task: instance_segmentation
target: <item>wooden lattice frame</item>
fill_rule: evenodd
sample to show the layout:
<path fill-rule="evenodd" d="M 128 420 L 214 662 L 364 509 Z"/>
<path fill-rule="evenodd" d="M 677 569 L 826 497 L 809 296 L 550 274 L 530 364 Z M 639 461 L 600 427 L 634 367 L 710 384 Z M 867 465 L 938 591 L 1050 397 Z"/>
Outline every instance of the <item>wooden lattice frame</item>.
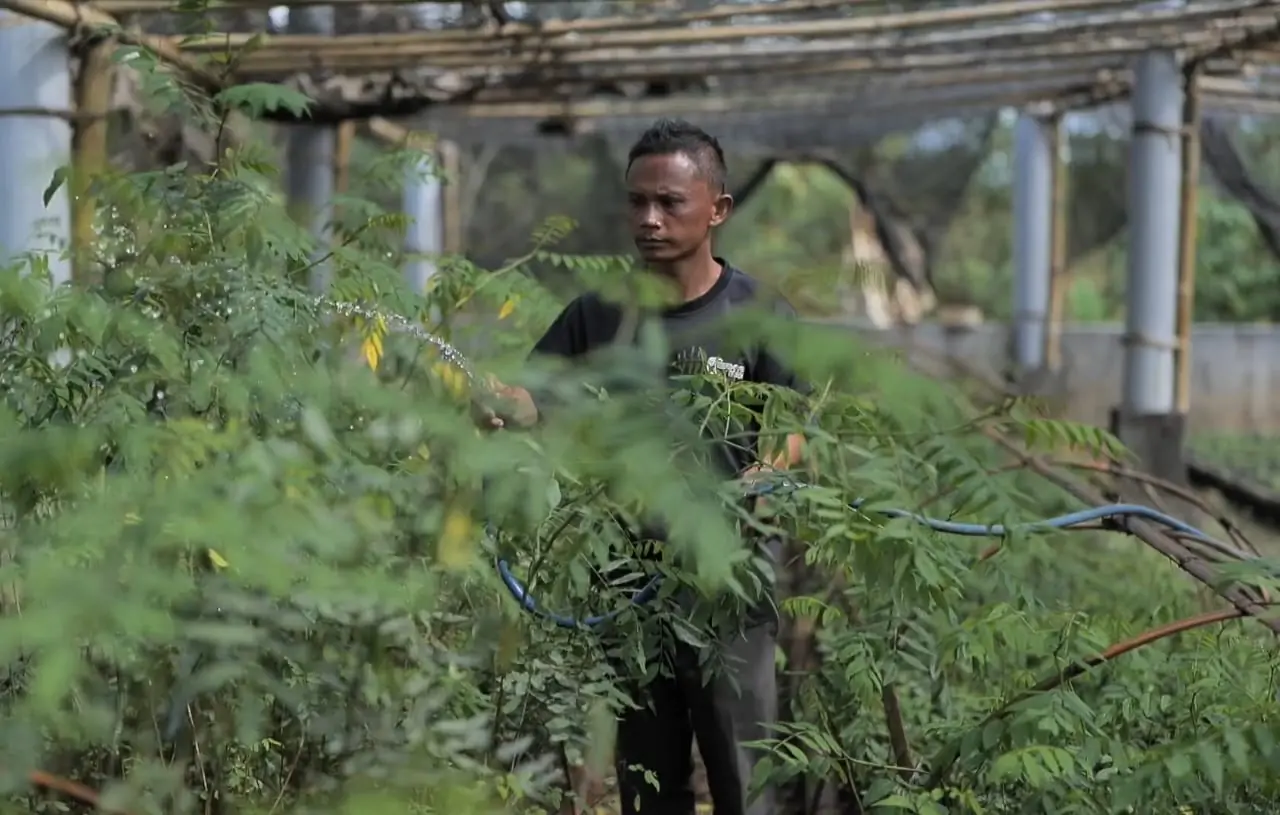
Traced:
<path fill-rule="evenodd" d="M 147 15 L 173 10 L 171 0 L 0 0 L 0 7 L 80 31 L 112 29 L 118 39 L 147 47 L 199 84 L 213 89 L 242 81 L 273 81 L 297 86 L 316 100 L 311 119 L 320 122 L 416 115 L 495 122 L 634 118 L 671 113 L 710 116 L 773 112 L 790 118 L 844 111 L 849 115 L 947 114 L 952 108 L 1038 106 L 1046 113 L 1094 105 L 1126 96 L 1132 57 L 1153 48 L 1177 49 L 1199 72 L 1205 106 L 1265 114 L 1280 109 L 1280 82 L 1260 83 L 1280 60 L 1280 0 L 1190 0 L 1175 7 L 1134 0 L 1000 0 L 964 6 L 886 13 L 874 1 L 855 4 L 866 11 L 849 17 L 850 0 L 790 0 L 724 4 L 705 10 L 544 22 L 489 24 L 482 28 L 337 35 L 222 33 L 183 38 L 145 34 Z M 265 8 L 276 4 L 267 0 L 225 0 L 217 8 Z"/>

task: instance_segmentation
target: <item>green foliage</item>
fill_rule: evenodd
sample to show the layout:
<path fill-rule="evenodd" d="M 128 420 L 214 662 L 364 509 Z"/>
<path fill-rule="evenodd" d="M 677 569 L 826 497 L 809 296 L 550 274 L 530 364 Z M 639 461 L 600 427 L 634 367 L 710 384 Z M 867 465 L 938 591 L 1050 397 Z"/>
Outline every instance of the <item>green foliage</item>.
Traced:
<path fill-rule="evenodd" d="M 1189 449 L 1198 459 L 1211 466 L 1220 468 L 1231 475 L 1269 490 L 1280 491 L 1280 439 L 1273 435 L 1253 433 L 1249 434 L 1213 433 L 1194 436 L 1189 443 Z"/>
<path fill-rule="evenodd" d="M 783 165 L 774 166 L 769 177 L 745 204 L 735 212 L 719 237 L 719 249 L 755 275 L 768 280 L 783 291 L 796 308 L 807 314 L 824 315 L 838 313 L 840 303 L 832 284 L 854 282 L 840 279 L 850 238 L 850 217 L 855 201 L 852 191 L 837 177 L 825 168 L 814 165 Z"/>
<path fill-rule="evenodd" d="M 1166 640 L 1040 692 L 1034 687 L 1122 638 L 1195 611 L 1200 602 L 1172 566 L 1116 537 L 1012 534 L 996 550 L 875 513 L 886 506 L 1009 524 L 1069 508 L 1062 496 L 1014 468 L 979 429 L 1002 431 L 1042 447 L 1118 455 L 1114 439 L 1090 428 L 1024 416 L 1022 407 L 979 413 L 952 387 L 910 374 L 896 358 L 859 348 L 843 333 L 748 314 L 735 329 L 770 344 L 817 386 L 812 396 L 692 377 L 677 398 L 657 405 L 642 376 L 659 376 L 668 350 L 651 334 L 578 372 L 516 362 L 558 306 L 531 271 L 551 267 L 635 304 L 664 297 L 660 286 L 619 259 L 562 252 L 574 223 L 552 217 L 521 255 L 493 272 L 450 257 L 425 295 L 405 290 L 395 260 L 401 219 L 354 195 L 341 202 L 333 246 L 322 249 L 284 213 L 274 168 L 251 148 L 215 166 L 101 178 L 100 287 L 51 289 L 35 264 L 0 271 L 0 500 L 4 508 L 0 661 L 6 672 L 0 716 L 0 784 L 16 808 L 46 812 L 65 806 L 28 789 L 29 771 L 42 766 L 105 790 L 103 809 L 173 813 L 215 808 L 446 812 L 550 812 L 561 804 L 560 769 L 570 762 L 606 763 L 611 717 L 629 703 L 615 674 L 657 671 L 655 621 L 627 611 L 608 637 L 558 629 L 515 608 L 491 569 L 494 556 L 507 557 L 546 606 L 579 614 L 624 606 L 642 571 L 661 570 L 700 598 L 692 613 L 660 597 L 653 616 L 701 647 L 768 575 L 741 538 L 777 529 L 798 543 L 784 606 L 796 623 L 816 622 L 816 647 L 805 661 L 786 664 L 786 718 L 760 775 L 856 789 L 872 812 L 1271 812 L 1276 801 L 1274 644 L 1242 626 Z M 467 348 L 482 370 L 543 391 L 553 407 L 536 433 L 481 435 L 470 425 L 466 380 L 426 344 L 378 319 L 339 319 L 308 292 L 306 276 L 324 266 L 330 297 L 404 316 Z M 757 417 L 769 447 L 803 429 L 813 485 L 747 515 L 737 486 L 708 478 L 700 429 L 733 425 Z M 671 532 L 659 563 L 640 565 L 624 527 L 658 520 Z M 191 109 L 258 111 L 286 101 L 252 88 Z"/>
<path fill-rule="evenodd" d="M 1266 250 L 1259 240 L 1256 227 L 1247 209 L 1215 195 L 1201 195 L 1198 209 L 1195 308 L 1195 319 L 1240 322 L 1273 322 L 1280 319 L 1280 262 Z"/>

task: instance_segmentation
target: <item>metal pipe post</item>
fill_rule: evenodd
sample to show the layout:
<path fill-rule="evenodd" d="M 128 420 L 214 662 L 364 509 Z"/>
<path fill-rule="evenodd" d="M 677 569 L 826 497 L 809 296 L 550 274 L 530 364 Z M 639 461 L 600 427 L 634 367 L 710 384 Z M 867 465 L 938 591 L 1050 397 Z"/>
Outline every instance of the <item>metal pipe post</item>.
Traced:
<path fill-rule="evenodd" d="M 335 127 L 296 125 L 289 130 L 286 165 L 286 185 L 290 210 L 296 220 L 308 226 L 318 243 L 315 261 L 330 251 L 336 140 Z M 334 12 L 332 7 L 294 7 L 289 10 L 288 31 L 292 34 L 334 34 Z M 311 285 L 317 291 L 324 291 L 329 285 L 329 269 L 327 263 L 318 263 L 312 268 Z"/>
<path fill-rule="evenodd" d="M 1180 209 L 1183 91 L 1182 75 L 1176 55 L 1171 52 L 1148 52 L 1137 59 L 1132 104 L 1133 129 L 1130 155 L 1128 280 L 1121 411 L 1129 417 L 1168 415 L 1174 412 L 1174 354 L 1176 342 Z"/>
<path fill-rule="evenodd" d="M 1049 305 L 1053 238 L 1053 189 L 1056 139 L 1049 123 L 1028 114 L 1021 114 L 1015 126 L 1014 161 L 1012 198 L 1014 229 L 1013 249 L 1014 263 L 1014 313 L 1013 360 L 1016 371 L 1021 374 L 1037 371 L 1044 366 L 1046 312 Z"/>
<path fill-rule="evenodd" d="M 66 32 L 58 27 L 0 10 L 0 264 L 8 264 L 27 252 L 44 258 L 55 285 L 71 280 L 71 264 L 67 252 L 71 231 L 70 201 L 65 183 L 60 186 L 46 208 L 42 198 L 58 170 L 70 164 L 72 129 L 67 115 L 73 110 L 71 74 Z"/>
<path fill-rule="evenodd" d="M 407 173 L 404 186 L 403 211 L 408 221 L 405 238 L 405 276 L 410 288 L 419 293 L 425 292 L 429 279 L 436 273 L 435 258 L 443 251 L 443 193 L 439 170 L 431 153 L 424 152 L 421 159 Z"/>

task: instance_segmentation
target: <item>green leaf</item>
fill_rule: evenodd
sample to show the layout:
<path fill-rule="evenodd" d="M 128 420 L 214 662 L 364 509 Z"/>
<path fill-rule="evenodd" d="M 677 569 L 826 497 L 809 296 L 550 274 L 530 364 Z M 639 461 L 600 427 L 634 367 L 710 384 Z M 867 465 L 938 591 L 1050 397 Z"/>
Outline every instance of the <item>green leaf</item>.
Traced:
<path fill-rule="evenodd" d="M 49 184 L 45 189 L 42 197 L 43 203 L 46 208 L 50 205 L 51 201 L 67 180 L 68 170 L 65 166 L 56 169 Z"/>
<path fill-rule="evenodd" d="M 1225 781 L 1225 770 L 1222 756 L 1216 745 L 1206 742 L 1201 742 L 1196 749 L 1200 769 L 1208 778 L 1216 792 L 1221 792 Z"/>
<path fill-rule="evenodd" d="M 245 83 L 232 86 L 221 91 L 214 96 L 215 102 L 225 107 L 235 109 L 255 118 L 269 112 L 285 111 L 300 118 L 306 115 L 310 108 L 311 101 L 307 96 L 283 85 L 272 83 Z"/>

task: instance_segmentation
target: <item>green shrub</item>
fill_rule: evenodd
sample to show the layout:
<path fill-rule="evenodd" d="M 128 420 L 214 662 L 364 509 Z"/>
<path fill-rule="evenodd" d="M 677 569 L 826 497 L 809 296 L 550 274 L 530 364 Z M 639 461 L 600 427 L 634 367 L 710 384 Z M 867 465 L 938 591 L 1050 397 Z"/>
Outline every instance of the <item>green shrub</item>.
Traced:
<path fill-rule="evenodd" d="M 660 365 L 665 349 L 649 341 L 578 374 L 514 364 L 557 306 L 524 272 L 532 262 L 559 264 L 587 282 L 643 299 L 653 294 L 620 260 L 555 256 L 552 245 L 571 225 L 550 220 L 526 255 L 493 274 L 449 260 L 425 297 L 404 290 L 389 245 L 401 224 L 372 205 L 344 199 L 336 248 L 326 256 L 284 216 L 272 173 L 247 151 L 203 172 L 182 168 L 102 180 L 101 287 L 55 290 L 26 266 L 1 273 L 0 499 L 6 512 L 0 659 L 7 673 L 0 722 L 0 781 L 16 810 L 60 811 L 65 802 L 30 790 L 37 767 L 106 790 L 102 808 L 135 812 L 331 810 L 443 812 L 548 811 L 560 805 L 559 775 L 567 762 L 604 760 L 612 715 L 625 702 L 593 632 L 561 630 L 519 611 L 497 582 L 491 559 L 508 556 L 548 605 L 580 614 L 621 606 L 631 589 L 600 580 L 607 566 L 628 569 L 619 522 L 657 513 L 673 532 L 660 567 L 706 600 L 688 617 L 657 601 L 656 612 L 693 642 L 735 609 L 743 586 L 762 577 L 739 537 L 740 525 L 773 524 L 799 542 L 785 607 L 797 621 L 817 621 L 816 651 L 802 663 L 784 663 L 787 719 L 764 777 L 857 790 L 866 810 L 943 812 L 1266 812 L 1274 804 L 1275 647 L 1251 628 L 1209 629 L 1152 646 L 1042 694 L 1027 689 L 1114 641 L 1195 611 L 1201 603 L 1171 565 L 1110 535 L 1009 535 L 994 558 L 980 556 L 988 544 L 935 534 L 907 520 L 881 521 L 872 510 L 889 505 L 992 521 L 1020 521 L 1067 508 L 1068 502 L 1035 477 L 1011 470 L 977 425 L 1116 452 L 1102 432 L 1010 414 L 979 417 L 954 388 L 913 375 L 892 357 L 863 350 L 838 331 L 746 319 L 820 387 L 807 406 L 791 394 L 738 385 L 728 394 L 691 388 L 682 411 L 654 410 L 626 373 Z M 734 485 L 709 483 L 696 467 L 697 423 L 757 410 L 769 436 L 806 429 L 815 487 L 772 502 L 769 516 L 749 522 L 736 507 Z M 376 320 L 337 319 L 302 280 L 317 261 L 326 264 L 331 296 L 431 325 L 506 379 L 539 384 L 559 397 L 546 425 L 533 434 L 477 434 L 467 414 L 467 382 L 421 342 Z M 651 644 L 634 614 L 617 620 L 623 643 Z M 630 671 L 653 665 L 652 649 L 627 646 L 618 655 Z M 851 496 L 867 498 L 866 515 L 847 508 Z"/>

